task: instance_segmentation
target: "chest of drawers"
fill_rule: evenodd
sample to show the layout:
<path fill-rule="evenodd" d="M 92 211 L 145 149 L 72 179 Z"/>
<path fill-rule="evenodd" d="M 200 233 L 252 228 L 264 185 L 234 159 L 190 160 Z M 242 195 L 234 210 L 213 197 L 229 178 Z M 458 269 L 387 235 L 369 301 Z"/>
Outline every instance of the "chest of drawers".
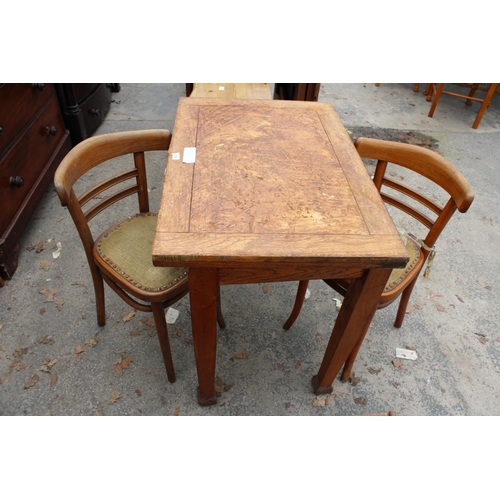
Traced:
<path fill-rule="evenodd" d="M 53 178 L 55 170 L 62 159 L 71 148 L 69 133 L 65 127 L 54 84 L 19 84 L 5 83 L 0 85 L 0 285 L 2 279 L 10 279 L 17 268 L 19 249 L 19 240 L 22 232 Z"/>

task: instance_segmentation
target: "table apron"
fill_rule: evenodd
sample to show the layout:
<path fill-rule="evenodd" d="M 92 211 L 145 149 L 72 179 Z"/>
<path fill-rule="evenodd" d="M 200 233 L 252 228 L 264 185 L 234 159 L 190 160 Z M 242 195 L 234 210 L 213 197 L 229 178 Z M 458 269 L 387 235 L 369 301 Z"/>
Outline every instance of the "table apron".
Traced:
<path fill-rule="evenodd" d="M 277 282 L 324 279 L 355 278 L 362 276 L 365 270 L 358 268 L 352 269 L 338 268 L 334 267 L 317 269 L 313 267 L 307 268 L 302 267 L 298 268 L 288 268 L 250 269 L 242 269 L 218 268 L 217 279 L 218 283 L 223 285 L 260 283 L 265 282 Z"/>

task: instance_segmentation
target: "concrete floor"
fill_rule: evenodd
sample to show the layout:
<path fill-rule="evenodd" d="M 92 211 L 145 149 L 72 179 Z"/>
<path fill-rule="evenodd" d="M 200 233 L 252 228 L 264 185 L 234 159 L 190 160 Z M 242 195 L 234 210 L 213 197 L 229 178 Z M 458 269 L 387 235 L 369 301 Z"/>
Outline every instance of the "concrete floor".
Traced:
<path fill-rule="evenodd" d="M 471 128 L 478 106 L 466 107 L 463 101 L 443 96 L 433 118 L 427 116 L 430 105 L 421 92 L 413 93 L 413 84 L 357 84 L 322 84 L 319 100 L 331 102 L 353 138 L 366 134 L 423 144 L 436 150 L 452 162 L 471 182 L 477 195 L 468 214 L 456 214 L 438 242 L 438 252 L 429 278 L 421 278 L 410 300 L 411 310 L 400 330 L 392 327 L 397 305 L 378 311 L 355 364 L 353 384 L 335 381 L 332 397 L 318 397 L 312 393 L 310 379 L 318 370 L 335 318 L 335 293 L 321 282 L 310 283 L 311 294 L 293 328 L 286 333 L 281 326 L 293 305 L 296 283 L 229 286 L 222 289 L 222 304 L 228 327 L 219 333 L 217 367 L 219 396 L 217 405 L 201 408 L 196 399 L 197 381 L 191 337 L 188 297 L 174 306 L 180 314 L 170 331 L 177 381 L 171 385 L 167 380 L 154 327 L 148 324 L 151 315 L 139 312 L 128 322 L 123 321 L 132 309 L 107 290 L 107 326 L 99 328 L 96 322 L 92 284 L 79 239 L 68 212 L 61 207 L 51 185 L 23 235 L 18 270 L 0 291 L 0 415 L 353 415 L 394 411 L 398 415 L 499 415 L 500 409 L 499 255 L 499 201 L 500 99 L 494 98 L 477 131 Z M 97 134 L 133 129 L 166 128 L 172 130 L 178 99 L 185 94 L 184 84 L 123 84 Z M 159 206 L 165 158 L 164 154 L 149 154 L 149 185 L 154 209 Z M 403 360 L 400 369 L 394 365 L 396 347 L 413 346 L 419 355 L 417 361 Z M 51 248 L 60 241 L 61 256 L 54 260 Z M 38 254 L 30 247 L 44 241 L 44 250 Z"/>

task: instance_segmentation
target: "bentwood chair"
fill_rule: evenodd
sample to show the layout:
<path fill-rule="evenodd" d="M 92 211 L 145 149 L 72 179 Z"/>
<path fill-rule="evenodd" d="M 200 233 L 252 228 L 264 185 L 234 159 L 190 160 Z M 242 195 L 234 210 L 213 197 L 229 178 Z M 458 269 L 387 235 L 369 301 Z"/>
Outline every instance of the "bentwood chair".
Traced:
<path fill-rule="evenodd" d="M 145 163 L 145 151 L 168 150 L 171 138 L 170 132 L 166 130 L 145 130 L 105 134 L 86 139 L 71 150 L 59 165 L 54 178 L 55 186 L 62 205 L 67 207 L 82 241 L 93 281 L 95 293 L 98 325 L 105 325 L 105 305 L 104 282 L 134 309 L 148 312 L 152 311 L 169 382 L 175 382 L 175 376 L 164 309 L 182 298 L 188 291 L 187 268 L 153 267 L 151 255 L 156 226 L 157 214 L 150 212 Z M 115 158 L 114 164 L 124 163 L 116 159 L 125 155 L 133 155 L 132 167 L 103 180 L 77 196 L 74 190 L 75 182 L 89 183 L 96 171 L 103 172 L 107 177 L 110 168 L 101 164 Z M 117 218 L 118 201 L 137 193 L 139 213 L 121 214 Z M 95 240 L 88 223 L 105 209 L 107 214 L 105 230 Z M 219 308 L 219 325 L 224 322 Z M 108 221 L 110 217 L 115 217 L 111 226 Z M 90 208 L 82 208 L 91 202 Z M 90 176 L 86 174 L 95 167 Z"/>
<path fill-rule="evenodd" d="M 428 274 L 436 250 L 435 245 L 438 238 L 456 210 L 466 213 L 474 198 L 474 192 L 467 180 L 449 161 L 432 151 L 419 146 L 368 138 L 361 138 L 355 141 L 355 147 L 362 158 L 377 160 L 373 180 L 384 202 L 390 207 L 390 211 L 395 210 L 401 214 L 391 213 L 394 219 L 398 215 L 397 226 L 403 215 L 411 230 L 417 232 L 414 228 L 420 229 L 421 239 L 404 228 L 397 227 L 406 242 L 406 248 L 411 258 L 404 269 L 393 269 L 377 307 L 380 309 L 388 306 L 401 296 L 394 326 L 401 328 L 411 293 L 426 262 L 427 266 L 423 276 Z M 298 289 L 295 304 L 291 314 L 283 326 L 287 331 L 297 318 L 303 304 L 308 282 L 300 281 Z M 344 367 L 341 377 L 342 381 L 348 380 L 356 357 L 364 339 L 362 337 L 351 353 Z M 350 284 L 349 278 L 336 280 L 326 279 L 325 282 L 344 297 Z M 446 203 L 441 204 L 420 192 L 423 181 L 416 180 L 426 177 L 435 197 L 446 198 Z M 413 176 L 412 188 L 399 180 Z M 408 176 L 404 169 L 411 171 Z M 392 164 L 389 170 L 387 164 Z"/>

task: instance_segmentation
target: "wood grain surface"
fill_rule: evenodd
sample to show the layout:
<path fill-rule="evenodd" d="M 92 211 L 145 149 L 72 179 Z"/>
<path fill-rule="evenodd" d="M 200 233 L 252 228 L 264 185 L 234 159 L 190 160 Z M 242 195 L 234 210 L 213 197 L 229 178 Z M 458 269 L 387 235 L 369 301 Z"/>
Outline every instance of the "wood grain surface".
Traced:
<path fill-rule="evenodd" d="M 397 267 L 404 264 L 407 254 L 375 188 L 351 140 L 330 104 L 310 102 L 250 100 L 206 99 L 189 97 L 180 100 L 167 167 L 153 255 L 155 265 L 215 266 L 220 267 L 265 265 L 318 264 L 337 264 L 348 267 Z M 196 147 L 196 162 L 191 164 L 182 163 L 184 147 Z M 179 153 L 180 159 L 174 161 L 172 153 Z"/>

